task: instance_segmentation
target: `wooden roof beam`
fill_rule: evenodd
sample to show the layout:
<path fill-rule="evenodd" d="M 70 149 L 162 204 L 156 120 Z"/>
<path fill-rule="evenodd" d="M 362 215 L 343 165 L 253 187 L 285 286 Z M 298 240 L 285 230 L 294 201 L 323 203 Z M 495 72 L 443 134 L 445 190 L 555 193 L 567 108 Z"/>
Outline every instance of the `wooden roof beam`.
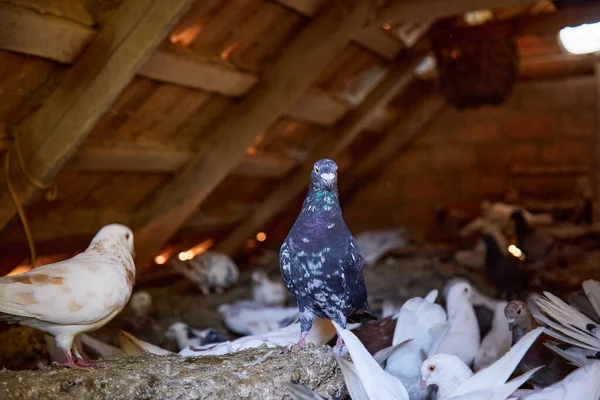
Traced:
<path fill-rule="evenodd" d="M 63 76 L 58 86 L 44 102 L 40 109 L 13 130 L 20 138 L 21 152 L 27 169 L 34 178 L 42 182 L 50 181 L 74 152 L 97 122 L 132 78 L 149 55 L 166 36 L 173 25 L 185 10 L 192 0 L 127 0 L 89 45 L 77 61 Z M 13 156 L 13 181 L 22 204 L 28 203 L 37 191 L 19 172 Z M 7 191 L 0 193 L 0 228 L 4 227 L 17 211 Z M 0 186 L 7 187 L 3 174 Z"/>
<path fill-rule="evenodd" d="M 445 105 L 445 100 L 437 93 L 430 93 L 418 101 L 410 114 L 395 127 L 390 129 L 372 150 L 366 155 L 358 160 L 351 169 L 343 173 L 340 179 L 341 183 L 339 189 L 341 203 L 346 202 L 352 195 L 355 191 L 366 183 L 369 178 L 383 166 L 387 165 L 390 159 L 397 154 L 410 145 L 414 138 L 428 126 L 443 109 Z"/>
<path fill-rule="evenodd" d="M 143 209 L 136 232 L 138 265 L 145 266 L 209 195 L 243 159 L 247 147 L 252 144 L 258 134 L 265 131 L 302 96 L 323 69 L 348 43 L 352 34 L 362 27 L 374 10 L 371 2 L 339 0 L 328 2 L 324 9 L 291 41 L 282 55 L 271 64 L 256 87 L 243 99 L 215 129 L 207 149 L 196 154 L 176 177 L 165 185 L 148 201 Z"/>
<path fill-rule="evenodd" d="M 411 83 L 414 78 L 414 69 L 419 62 L 398 61 L 392 66 L 387 75 L 367 97 L 364 102 L 353 111 L 336 127 L 329 133 L 327 139 L 310 154 L 300 168 L 277 187 L 260 205 L 250 217 L 246 219 L 222 242 L 217 245 L 217 250 L 232 254 L 238 250 L 247 238 L 253 235 L 269 221 L 277 215 L 306 188 L 313 164 L 316 160 L 327 157 L 332 158 L 336 157 L 357 138 L 366 125 L 368 120 L 375 114 L 379 112 L 399 93 Z"/>
<path fill-rule="evenodd" d="M 128 146 L 120 146 L 115 148 L 84 145 L 73 158 L 68 167 L 76 170 L 97 172 L 102 171 L 175 173 L 181 169 L 193 156 L 193 152 L 187 152 L 147 147 L 138 145 Z M 284 176 L 296 165 L 295 161 L 287 157 L 262 152 L 251 155 L 247 155 L 231 173 L 241 176 L 250 176 L 270 178 L 279 178 Z"/>

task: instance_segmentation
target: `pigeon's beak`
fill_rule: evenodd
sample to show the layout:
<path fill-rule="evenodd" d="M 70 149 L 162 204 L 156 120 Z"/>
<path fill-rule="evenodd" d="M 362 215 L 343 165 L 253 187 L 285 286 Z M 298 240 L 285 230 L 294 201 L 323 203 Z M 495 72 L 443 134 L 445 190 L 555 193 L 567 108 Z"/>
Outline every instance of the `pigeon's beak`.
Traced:
<path fill-rule="evenodd" d="M 427 385 L 426 381 L 421 380 L 420 383 L 420 385 L 422 390 L 426 389 Z"/>
<path fill-rule="evenodd" d="M 514 326 L 515 322 L 514 318 L 507 318 L 509 330 L 512 331 Z"/>
<path fill-rule="evenodd" d="M 327 185 L 331 187 L 335 180 L 336 175 L 333 173 L 324 173 L 320 175 L 320 176 Z"/>

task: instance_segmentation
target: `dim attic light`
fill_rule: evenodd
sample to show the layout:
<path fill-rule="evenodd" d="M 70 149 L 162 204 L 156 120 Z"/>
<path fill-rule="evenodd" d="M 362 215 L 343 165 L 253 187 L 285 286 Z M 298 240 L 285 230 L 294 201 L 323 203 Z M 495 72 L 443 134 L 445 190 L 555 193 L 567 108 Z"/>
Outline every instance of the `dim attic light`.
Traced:
<path fill-rule="evenodd" d="M 163 255 L 156 256 L 154 260 L 156 264 L 163 265 L 166 261 L 167 259 L 168 258 Z"/>
<path fill-rule="evenodd" d="M 260 242 L 264 242 L 266 239 L 266 234 L 263 232 L 258 232 L 256 236 L 256 240 Z"/>

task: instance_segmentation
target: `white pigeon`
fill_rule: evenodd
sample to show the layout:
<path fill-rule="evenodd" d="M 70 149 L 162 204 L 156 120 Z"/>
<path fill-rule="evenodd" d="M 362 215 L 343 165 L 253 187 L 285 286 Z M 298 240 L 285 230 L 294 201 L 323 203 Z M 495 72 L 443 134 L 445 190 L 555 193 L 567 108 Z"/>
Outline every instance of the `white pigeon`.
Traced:
<path fill-rule="evenodd" d="M 425 299 L 418 297 L 412 298 L 405 302 L 397 316 L 397 322 L 393 338 L 393 347 L 408 340 L 413 339 L 394 352 L 386 360 L 385 370 L 400 380 L 406 389 L 411 400 L 421 400 L 427 394 L 420 384 L 421 379 L 420 368 L 425 359 L 433 355 L 451 327 L 446 320 L 446 313 L 440 305 L 434 303 L 438 291 L 434 289 Z"/>
<path fill-rule="evenodd" d="M 297 307 L 271 307 L 252 301 L 243 300 L 232 304 L 222 304 L 217 309 L 228 329 L 240 335 L 256 335 L 265 333 L 286 326 L 295 321 L 298 317 L 299 312 Z"/>
<path fill-rule="evenodd" d="M 573 364 L 579 367 L 591 364 L 600 359 L 600 327 L 595 321 L 575 307 L 571 306 L 549 292 L 545 292 L 543 297 L 535 299 L 537 307 L 531 308 L 532 315 L 542 324 L 548 327 L 546 334 L 565 343 L 560 345 L 550 342 L 545 344 L 551 349 Z M 593 280 L 588 280 L 583 283 L 583 290 L 591 306 L 589 313 L 595 312 L 596 317 L 600 316 L 600 282 Z"/>
<path fill-rule="evenodd" d="M 136 292 L 132 294 L 128 307 L 132 310 L 134 317 L 138 319 L 145 319 L 149 315 L 152 305 L 152 298 L 150 294 L 146 291 L 141 290 Z"/>
<path fill-rule="evenodd" d="M 457 356 L 467 365 L 471 365 L 477 354 L 480 344 L 480 332 L 477 319 L 470 298 L 472 290 L 472 286 L 467 282 L 461 279 L 453 279 L 448 282 L 445 288 L 445 295 L 447 311 L 447 317 L 450 324 L 450 330 L 443 340 L 436 353 L 453 354 Z"/>
<path fill-rule="evenodd" d="M 201 330 L 195 329 L 186 324 L 181 322 L 178 322 L 171 325 L 168 329 L 165 336 L 170 339 L 175 340 L 180 350 L 190 346 L 196 346 L 194 347 L 225 342 L 229 340 L 229 338 L 223 334 L 212 328 Z"/>
<path fill-rule="evenodd" d="M 553 223 L 553 219 L 550 214 L 544 213 L 535 214 L 528 211 L 519 206 L 500 202 L 492 203 L 486 200 L 481 203 L 482 213 L 486 219 L 495 222 L 502 223 L 509 220 L 511 215 L 514 211 L 521 210 L 527 222 L 534 225 L 548 225 Z"/>
<path fill-rule="evenodd" d="M 474 371 L 478 371 L 489 366 L 505 354 L 511 348 L 512 340 L 512 332 L 510 331 L 508 322 L 506 317 L 504 311 L 508 302 L 504 301 L 498 301 L 495 307 L 494 312 L 491 329 L 482 340 L 476 357 L 474 361 Z"/>
<path fill-rule="evenodd" d="M 135 267 L 132 255 L 134 249 L 132 232 L 127 226 L 112 224 L 104 227 L 97 233 L 85 251 L 65 261 L 42 266 L 23 274 L 0 278 L 0 318 L 10 323 L 18 323 L 49 333 L 55 337 L 57 347 L 64 352 L 67 360 L 63 365 L 71 367 L 84 367 L 93 365 L 84 359 L 73 345 L 74 337 L 78 334 L 95 330 L 103 326 L 118 314 L 127 304 L 131 295 L 135 279 Z"/>
<path fill-rule="evenodd" d="M 366 349 L 357 337 L 350 331 L 342 328 L 334 322 L 337 332 L 342 338 L 352 358 L 353 362 L 351 363 L 342 358 L 336 358 L 339 364 L 351 397 L 354 400 L 409 400 L 409 396 L 407 391 L 400 380 L 384 370 L 380 365 Z"/>
<path fill-rule="evenodd" d="M 506 382 L 529 348 L 542 333 L 544 328 L 537 328 L 526 335 L 513 346 L 511 350 L 493 364 L 475 374 L 456 356 L 448 354 L 437 354 L 425 361 L 421 368 L 423 386 L 438 385 L 437 400 L 456 399 L 503 400 L 507 398 L 524 383 L 541 367 L 531 370 L 509 382 Z"/>
<path fill-rule="evenodd" d="M 261 270 L 257 270 L 252 273 L 252 297 L 255 302 L 269 306 L 281 306 L 285 304 L 287 299 L 287 294 L 288 292 L 282 280 L 281 279 L 275 280 L 271 280 L 265 272 Z"/>
<path fill-rule="evenodd" d="M 561 400 L 584 399 L 596 400 L 600 399 L 600 361 L 595 361 L 584 367 L 579 368 L 571 373 L 562 380 L 553 384 L 550 386 L 522 397 L 519 399 L 532 400 Z"/>
<path fill-rule="evenodd" d="M 356 236 L 356 242 L 363 257 L 365 264 L 368 268 L 373 267 L 381 257 L 391 250 L 401 248 L 407 245 L 409 239 L 409 235 L 406 228 L 378 231 L 368 231 L 361 233 Z"/>

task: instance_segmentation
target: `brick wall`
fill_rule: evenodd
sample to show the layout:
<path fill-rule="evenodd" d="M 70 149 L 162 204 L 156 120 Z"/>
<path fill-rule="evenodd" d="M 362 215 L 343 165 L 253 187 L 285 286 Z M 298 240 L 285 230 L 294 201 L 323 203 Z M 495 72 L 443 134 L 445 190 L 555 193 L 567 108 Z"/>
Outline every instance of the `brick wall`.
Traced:
<path fill-rule="evenodd" d="M 408 223 L 421 232 L 430 232 L 433 225 L 432 207 L 438 202 L 474 213 L 478 213 L 480 201 L 487 198 L 500 200 L 504 198 L 509 183 L 524 193 L 542 196 L 546 193 L 565 194 L 574 186 L 576 177 L 526 177 L 514 178 L 510 171 L 516 164 L 533 165 L 589 166 L 591 162 L 593 133 L 595 129 L 596 96 L 593 76 L 586 76 L 550 81 L 519 82 L 511 96 L 500 108 L 487 107 L 475 110 L 458 111 L 449 106 L 437 118 L 426 131 L 421 133 L 408 149 L 395 157 L 376 177 L 371 184 L 361 189 L 344 207 L 345 219 L 352 230 L 377 229 Z"/>

